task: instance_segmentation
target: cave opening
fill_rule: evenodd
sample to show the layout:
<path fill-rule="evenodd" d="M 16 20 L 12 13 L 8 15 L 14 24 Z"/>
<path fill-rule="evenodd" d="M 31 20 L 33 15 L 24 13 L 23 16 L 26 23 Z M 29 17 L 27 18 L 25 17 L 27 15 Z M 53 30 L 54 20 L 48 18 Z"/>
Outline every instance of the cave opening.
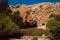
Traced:
<path fill-rule="evenodd" d="M 42 27 L 43 26 L 46 24 L 42 23 Z"/>
<path fill-rule="evenodd" d="M 25 23 L 25 28 L 32 28 L 37 27 L 37 23 L 38 22 L 34 21 L 36 23 L 32 24 L 28 22 L 26 20 Z"/>

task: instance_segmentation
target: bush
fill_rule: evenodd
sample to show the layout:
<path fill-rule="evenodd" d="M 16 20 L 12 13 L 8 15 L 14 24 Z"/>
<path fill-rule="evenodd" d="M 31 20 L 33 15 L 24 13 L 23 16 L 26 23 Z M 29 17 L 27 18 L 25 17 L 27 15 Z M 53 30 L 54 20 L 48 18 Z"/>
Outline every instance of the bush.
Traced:
<path fill-rule="evenodd" d="M 38 38 L 37 37 L 33 37 L 32 40 L 38 40 Z"/>
<path fill-rule="evenodd" d="M 21 6 L 17 5 L 16 8 L 19 8 Z"/>
<path fill-rule="evenodd" d="M 15 24 L 19 26 L 20 30 L 22 28 L 24 28 L 23 18 L 20 16 L 19 17 L 20 12 L 18 11 L 16 11 L 16 13 L 15 11 L 13 15 L 9 15 L 12 20 Z"/>
<path fill-rule="evenodd" d="M 17 11 L 13 13 L 15 14 L 13 15 L 19 16 L 20 12 L 19 11 Z"/>
<path fill-rule="evenodd" d="M 0 13 L 0 38 L 6 35 L 14 32 L 18 30 L 19 30 L 19 26 L 13 22 L 11 18 L 7 15 L 5 14 L 7 13 Z M 1 35 L 2 35 L 2 36 L 1 37 Z"/>
<path fill-rule="evenodd" d="M 49 32 L 42 29 L 32 28 L 28 29 L 21 29 L 20 32 L 23 33 L 24 36 L 41 36 L 43 34 L 48 35 L 49 33 Z"/>
<path fill-rule="evenodd" d="M 53 34 L 50 36 L 54 38 L 51 39 L 56 40 L 58 40 L 56 39 L 60 40 L 60 15 L 55 15 L 54 14 L 53 19 L 49 20 L 46 26 L 50 33 Z"/>

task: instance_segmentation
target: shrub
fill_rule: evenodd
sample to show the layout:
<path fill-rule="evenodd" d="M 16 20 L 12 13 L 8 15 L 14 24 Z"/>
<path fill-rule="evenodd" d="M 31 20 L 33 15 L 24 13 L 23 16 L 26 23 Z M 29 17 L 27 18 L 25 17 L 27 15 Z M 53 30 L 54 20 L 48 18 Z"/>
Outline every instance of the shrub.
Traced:
<path fill-rule="evenodd" d="M 49 31 L 52 35 L 51 36 L 53 40 L 60 40 L 60 15 L 54 15 L 53 19 L 54 17 L 54 19 L 49 20 L 46 26 Z"/>
<path fill-rule="evenodd" d="M 16 8 L 19 8 L 21 6 L 17 5 Z"/>
<path fill-rule="evenodd" d="M 38 40 L 38 38 L 37 37 L 33 37 L 32 40 Z"/>
<path fill-rule="evenodd" d="M 41 36 L 43 34 L 48 35 L 49 33 L 49 32 L 42 29 L 32 28 L 28 29 L 22 29 L 19 31 L 23 33 L 23 35 L 28 36 Z"/>
<path fill-rule="evenodd" d="M 19 11 L 15 11 L 17 12 L 14 12 L 14 16 L 15 15 L 19 16 L 20 12 Z"/>
<path fill-rule="evenodd" d="M 7 15 L 4 13 L 0 13 L 0 39 L 3 35 L 4 36 L 8 34 L 16 31 L 17 30 L 19 30 L 19 26 L 13 22 L 11 18 Z M 1 37 L 1 35 L 2 35 L 2 36 Z"/>
<path fill-rule="evenodd" d="M 12 20 L 15 24 L 19 26 L 20 29 L 25 27 L 22 26 L 24 26 L 23 19 L 20 15 L 19 17 L 20 12 L 18 11 L 16 11 L 16 13 L 15 11 L 13 15 L 9 15 Z"/>

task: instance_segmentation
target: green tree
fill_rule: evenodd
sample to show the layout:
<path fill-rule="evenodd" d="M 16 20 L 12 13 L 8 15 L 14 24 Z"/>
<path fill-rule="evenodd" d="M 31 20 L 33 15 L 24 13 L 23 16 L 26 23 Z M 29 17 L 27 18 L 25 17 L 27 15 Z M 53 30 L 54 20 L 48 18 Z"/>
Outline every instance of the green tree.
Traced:
<path fill-rule="evenodd" d="M 49 31 L 52 35 L 51 37 L 54 37 L 51 39 L 56 40 L 60 40 L 60 16 L 59 15 L 55 15 L 54 14 L 53 19 L 49 20 L 46 26 Z"/>
<path fill-rule="evenodd" d="M 19 30 L 19 26 L 13 22 L 11 18 L 7 15 L 4 13 L 5 14 L 1 13 L 0 14 L 0 32 L 2 33 L 3 32 L 7 32 L 7 31 L 11 32 L 12 31 Z"/>
<path fill-rule="evenodd" d="M 17 24 L 19 27 L 20 28 L 24 28 L 24 25 L 23 20 L 21 16 L 19 16 L 20 12 L 18 11 L 16 11 L 16 13 L 15 11 L 13 15 L 10 15 L 11 18 L 13 22 Z"/>
<path fill-rule="evenodd" d="M 8 2 L 8 0 L 1 0 L 0 5 L 0 12 L 7 12 Z"/>
<path fill-rule="evenodd" d="M 37 37 L 33 37 L 32 40 L 38 40 L 38 38 Z"/>

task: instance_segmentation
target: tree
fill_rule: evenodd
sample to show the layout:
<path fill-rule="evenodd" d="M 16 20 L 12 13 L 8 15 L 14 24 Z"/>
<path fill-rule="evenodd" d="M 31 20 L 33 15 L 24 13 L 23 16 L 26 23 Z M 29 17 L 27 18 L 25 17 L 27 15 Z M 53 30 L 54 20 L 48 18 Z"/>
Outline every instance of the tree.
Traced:
<path fill-rule="evenodd" d="M 55 15 L 54 14 L 53 19 L 49 20 L 46 26 L 49 31 L 52 35 L 51 37 L 54 37 L 51 39 L 56 40 L 60 40 L 60 16 L 59 15 Z"/>
<path fill-rule="evenodd" d="M 38 40 L 38 38 L 37 37 L 33 37 L 32 40 Z"/>
<path fill-rule="evenodd" d="M 16 23 L 19 27 L 20 28 L 24 28 L 24 25 L 23 20 L 21 16 L 19 16 L 20 12 L 18 11 L 16 11 L 16 13 L 15 11 L 13 15 L 10 15 L 10 17 L 14 23 Z"/>
<path fill-rule="evenodd" d="M 8 0 L 1 0 L 0 5 L 0 12 L 6 12 L 7 10 L 8 4 Z"/>
<path fill-rule="evenodd" d="M 2 14 L 4 13 L 0 13 L 0 35 L 2 34 L 3 36 L 3 34 L 9 32 L 7 33 L 11 33 L 11 32 L 19 30 L 19 26 L 13 22 L 11 18 L 7 15 L 5 14 L 7 13 Z M 2 36 L 0 36 L 0 37 L 1 37 Z"/>

